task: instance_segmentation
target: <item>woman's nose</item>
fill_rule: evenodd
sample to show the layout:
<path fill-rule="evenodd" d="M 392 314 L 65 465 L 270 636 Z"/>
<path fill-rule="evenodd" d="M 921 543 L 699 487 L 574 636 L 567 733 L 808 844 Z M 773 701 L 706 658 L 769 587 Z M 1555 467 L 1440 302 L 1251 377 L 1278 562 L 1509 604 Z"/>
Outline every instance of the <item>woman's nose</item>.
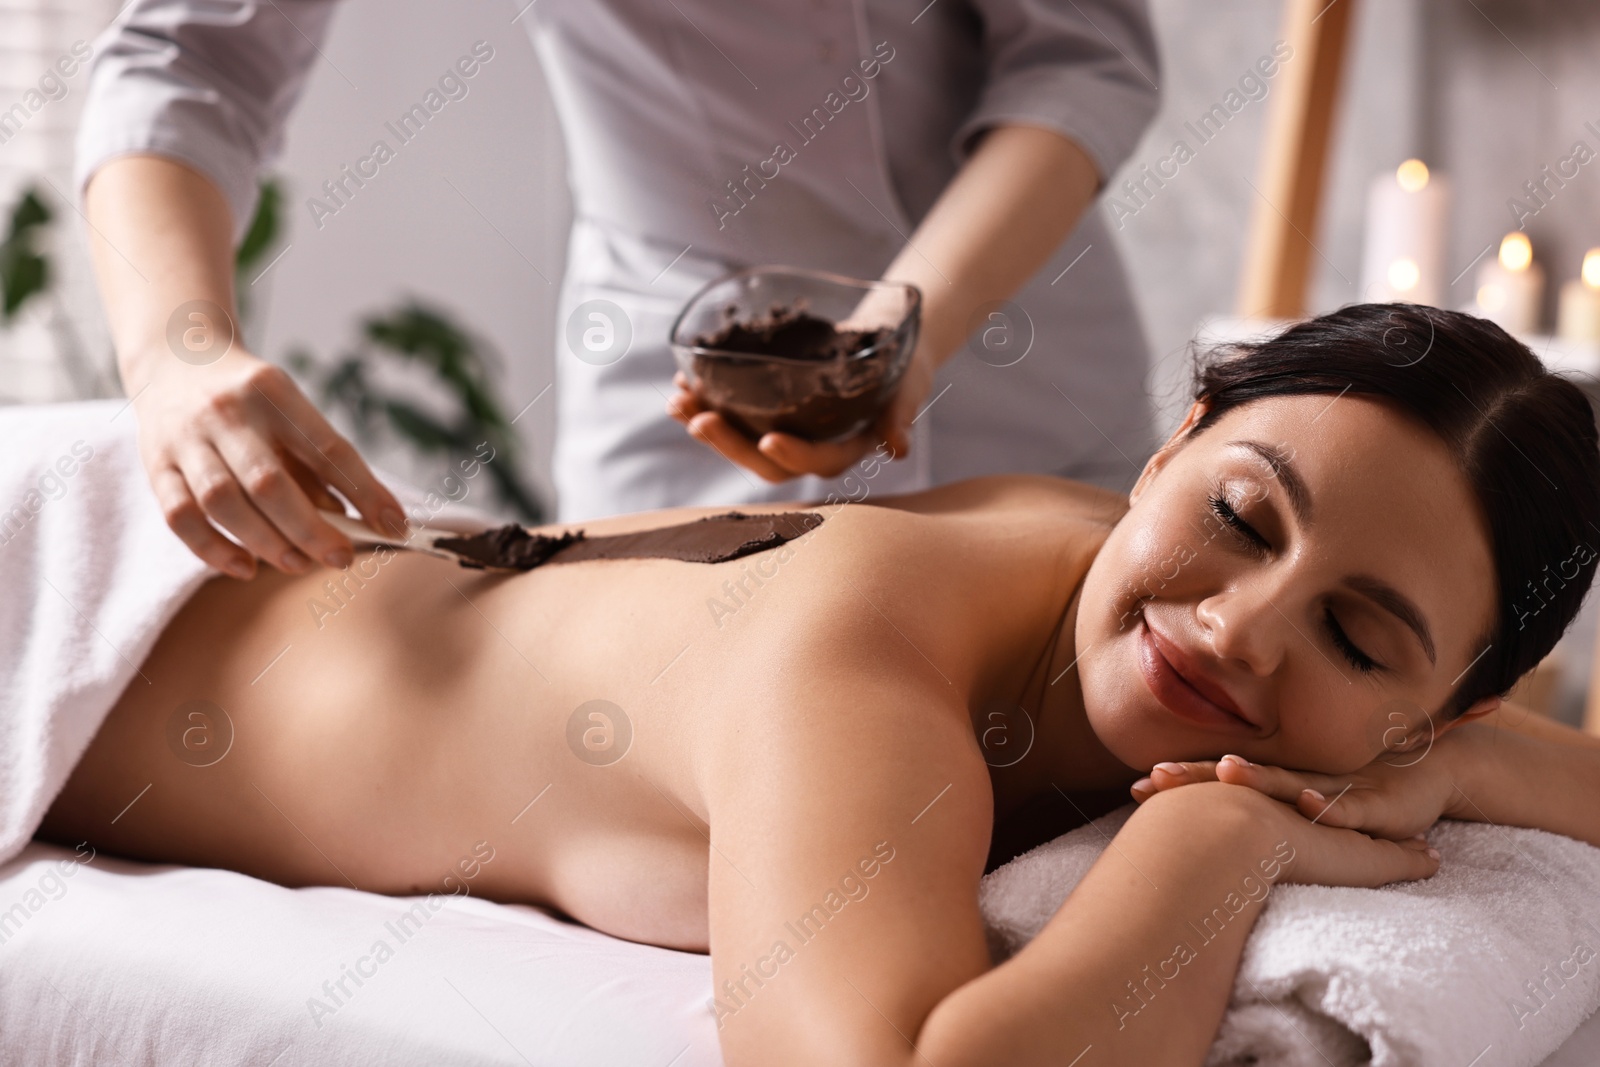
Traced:
<path fill-rule="evenodd" d="M 1258 675 L 1269 675 L 1277 666 L 1284 648 L 1284 636 L 1292 627 L 1289 614 L 1274 602 L 1274 591 L 1265 583 L 1242 576 L 1235 583 L 1202 599 L 1197 608 L 1197 619 L 1209 636 L 1213 653 L 1219 658 L 1239 662 Z"/>

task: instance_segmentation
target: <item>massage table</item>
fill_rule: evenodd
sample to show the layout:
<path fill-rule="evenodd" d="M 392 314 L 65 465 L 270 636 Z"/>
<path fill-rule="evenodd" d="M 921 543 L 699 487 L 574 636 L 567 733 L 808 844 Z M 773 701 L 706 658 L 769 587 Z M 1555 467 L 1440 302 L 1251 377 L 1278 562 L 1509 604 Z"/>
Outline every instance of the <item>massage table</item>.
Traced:
<path fill-rule="evenodd" d="M 473 897 L 434 897 L 431 912 L 421 898 L 394 898 L 342 888 L 288 889 L 233 872 L 130 862 L 102 856 L 77 864 L 71 849 L 36 843 L 0 870 L 0 1064 L 37 1066 L 62 1064 L 290 1067 L 553 1065 L 625 1065 L 632 1067 L 714 1067 L 720 1062 L 714 1018 L 706 1006 L 711 993 L 709 957 L 613 939 L 531 907 L 497 904 Z M 1591 1067 L 1600 1062 L 1599 1013 L 1588 1020 L 1542 1067 Z M 372 949 L 381 940 L 393 954 L 381 958 Z M 1492 1051 L 1476 1067 L 1497 1063 Z M 63 860 L 74 874 L 58 877 Z"/>

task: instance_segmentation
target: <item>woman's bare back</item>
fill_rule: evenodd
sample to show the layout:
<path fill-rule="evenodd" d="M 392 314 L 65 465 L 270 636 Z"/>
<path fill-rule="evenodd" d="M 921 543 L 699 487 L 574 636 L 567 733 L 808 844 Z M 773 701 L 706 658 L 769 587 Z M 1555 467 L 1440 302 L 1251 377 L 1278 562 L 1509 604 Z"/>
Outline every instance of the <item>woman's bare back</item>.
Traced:
<path fill-rule="evenodd" d="M 714 861 L 700 760 L 718 732 L 762 729 L 762 710 L 738 681 L 754 663 L 790 673 L 794 687 L 830 669 L 829 634 L 852 634 L 851 659 L 864 654 L 943 677 L 954 707 L 975 708 L 1034 669 L 1074 586 L 1121 507 L 1121 498 L 1057 479 L 1013 477 L 976 480 L 871 506 L 818 506 L 826 521 L 802 541 L 718 565 L 632 559 L 560 565 L 511 576 L 468 571 L 440 559 L 404 553 L 363 553 L 347 571 L 208 582 L 168 626 L 49 812 L 41 834 L 143 859 L 225 867 L 290 885 L 349 885 L 386 893 L 461 892 L 549 906 L 614 935 L 680 948 L 707 949 L 707 864 Z M 719 510 L 697 507 L 583 524 L 592 535 L 667 525 Z"/>

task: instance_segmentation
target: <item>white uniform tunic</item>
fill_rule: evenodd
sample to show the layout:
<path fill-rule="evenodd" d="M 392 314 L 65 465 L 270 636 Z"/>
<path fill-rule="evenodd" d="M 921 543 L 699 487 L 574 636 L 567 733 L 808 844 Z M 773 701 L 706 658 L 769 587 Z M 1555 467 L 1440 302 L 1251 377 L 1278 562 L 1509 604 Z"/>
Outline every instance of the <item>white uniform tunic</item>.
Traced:
<path fill-rule="evenodd" d="M 701 0 L 542 0 L 525 16 L 565 134 L 575 215 L 556 331 L 558 434 L 553 464 L 563 521 L 656 507 L 908 491 L 985 472 L 1049 472 L 1125 488 L 1154 445 L 1145 380 L 1147 351 L 1121 263 L 1099 210 L 1092 208 L 1058 251 L 1009 303 L 979 321 L 969 343 L 941 369 L 914 431 L 912 457 L 829 480 L 809 476 L 772 486 L 691 438 L 664 412 L 675 365 L 666 341 L 672 319 L 698 286 L 739 266 L 777 263 L 876 279 L 898 253 L 984 129 L 1008 121 L 1043 126 L 1073 137 L 1106 178 L 1131 153 L 1156 107 L 1157 56 L 1144 4 L 1135 0 L 798 0 L 717 4 Z M 330 23 L 332 0 L 134 0 L 100 41 L 79 143 L 79 187 L 106 159 L 132 151 L 166 154 L 200 169 L 222 188 L 241 230 L 252 213 L 258 172 L 279 150 L 284 124 Z"/>

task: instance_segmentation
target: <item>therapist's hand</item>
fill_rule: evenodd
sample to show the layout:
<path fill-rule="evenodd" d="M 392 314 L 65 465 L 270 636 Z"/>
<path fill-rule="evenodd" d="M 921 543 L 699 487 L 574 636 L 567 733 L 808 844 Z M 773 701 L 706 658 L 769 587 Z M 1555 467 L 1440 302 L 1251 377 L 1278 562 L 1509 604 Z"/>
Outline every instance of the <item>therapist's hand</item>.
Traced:
<path fill-rule="evenodd" d="M 728 459 L 772 482 L 779 483 L 807 473 L 831 478 L 841 474 L 884 442 L 895 460 L 904 458 L 910 451 L 911 425 L 931 389 L 935 369 L 926 349 L 918 345 L 893 396 L 872 426 L 851 438 L 836 442 L 811 442 L 788 433 L 769 432 L 756 441 L 741 432 L 718 413 L 707 408 L 691 391 L 688 381 L 680 371 L 673 379 L 678 391 L 668 400 L 667 410 L 690 434 Z"/>
<path fill-rule="evenodd" d="M 303 573 L 319 562 L 336 568 L 346 566 L 353 557 L 351 541 L 316 514 L 318 506 L 344 512 L 330 487 L 352 502 L 373 530 L 397 534 L 404 530 L 404 514 L 399 502 L 377 479 L 353 446 L 326 421 L 283 369 L 238 350 L 204 366 L 168 366 L 132 401 L 139 423 L 139 451 L 169 528 L 203 561 L 240 579 L 253 577 L 258 557 L 287 573 Z M 223 537 L 224 529 L 240 544 Z"/>
<path fill-rule="evenodd" d="M 282 369 L 265 362 L 235 343 L 236 327 L 219 357 L 210 357 L 217 321 L 209 324 L 203 348 L 190 349 L 188 330 L 175 339 L 173 330 L 205 319 L 204 305 L 215 315 L 233 306 L 234 256 L 230 208 L 219 189 L 200 172 L 166 157 L 136 154 L 111 159 L 95 173 L 84 194 L 91 250 L 124 386 L 137 418 L 139 451 L 162 512 L 172 530 L 201 559 L 227 574 L 250 579 L 258 557 L 291 574 L 306 571 L 317 561 L 339 568 L 354 556 L 351 541 L 316 514 L 317 505 L 343 512 L 334 491 L 352 502 L 373 530 L 397 535 L 405 520 L 398 501 L 381 485 L 351 445 L 332 428 Z"/>

